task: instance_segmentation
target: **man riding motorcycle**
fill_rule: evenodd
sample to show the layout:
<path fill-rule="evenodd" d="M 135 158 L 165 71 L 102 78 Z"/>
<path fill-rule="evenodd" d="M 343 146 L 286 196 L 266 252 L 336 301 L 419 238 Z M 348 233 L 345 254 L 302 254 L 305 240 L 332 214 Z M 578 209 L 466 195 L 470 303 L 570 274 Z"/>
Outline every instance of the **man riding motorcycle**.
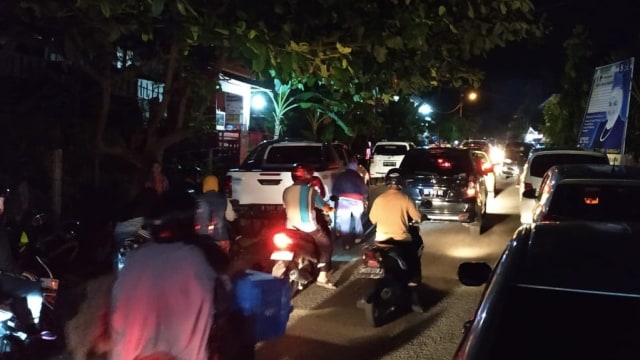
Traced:
<path fill-rule="evenodd" d="M 9 236 L 4 225 L 5 220 L 2 216 L 5 209 L 5 201 L 9 194 L 9 190 L 6 186 L 0 185 L 0 294 L 11 297 L 12 301 L 12 309 L 19 322 L 26 331 L 28 335 L 33 338 L 40 338 L 46 340 L 53 340 L 57 337 L 52 333 L 48 331 L 40 331 L 39 324 L 40 313 L 43 305 L 43 296 L 40 282 L 32 276 L 27 276 L 21 273 L 13 257 L 13 250 Z"/>
<path fill-rule="evenodd" d="M 333 210 L 324 200 L 320 195 L 310 184 L 313 177 L 314 170 L 311 166 L 304 164 L 296 164 L 293 168 L 291 174 L 294 183 L 283 191 L 283 202 L 286 213 L 286 227 L 289 229 L 295 229 L 307 233 L 313 238 L 319 253 L 319 260 L 317 265 L 319 272 L 316 281 L 318 285 L 329 288 L 335 288 L 334 284 L 330 282 L 327 275 L 331 268 L 332 246 L 332 242 L 328 235 L 317 222 L 316 217 L 315 208 L 321 209 L 325 212 L 329 212 Z"/>
<path fill-rule="evenodd" d="M 374 200 L 369 215 L 371 221 L 376 227 L 375 242 L 395 246 L 402 252 L 402 258 L 406 261 L 408 270 L 411 275 L 408 285 L 412 293 L 412 301 L 415 306 L 419 306 L 419 301 L 417 293 L 417 287 L 422 281 L 420 255 L 423 244 L 422 240 L 419 236 L 414 236 L 410 233 L 409 228 L 411 221 L 421 221 L 422 216 L 412 199 L 402 191 L 404 180 L 402 174 L 397 170 L 390 170 L 385 179 L 387 189 Z"/>

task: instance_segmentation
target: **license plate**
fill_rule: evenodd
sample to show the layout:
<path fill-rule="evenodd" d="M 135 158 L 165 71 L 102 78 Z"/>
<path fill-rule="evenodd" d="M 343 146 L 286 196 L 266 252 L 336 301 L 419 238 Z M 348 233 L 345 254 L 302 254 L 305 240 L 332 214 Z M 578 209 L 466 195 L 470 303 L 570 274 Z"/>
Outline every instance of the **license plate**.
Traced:
<path fill-rule="evenodd" d="M 358 270 L 357 275 L 358 273 L 358 277 L 365 278 L 380 278 L 384 277 L 384 269 L 382 268 L 374 268 L 365 266 L 361 266 Z"/>
<path fill-rule="evenodd" d="M 444 197 L 445 195 L 446 190 L 442 189 L 422 189 L 421 191 L 421 195 L 427 197 Z"/>
<path fill-rule="evenodd" d="M 294 252 L 282 250 L 284 251 L 276 251 L 272 253 L 270 258 L 271 260 L 290 261 L 293 259 L 293 253 Z"/>
<path fill-rule="evenodd" d="M 395 167 L 396 166 L 396 162 L 394 162 L 384 161 L 383 164 L 383 166 L 391 166 Z"/>

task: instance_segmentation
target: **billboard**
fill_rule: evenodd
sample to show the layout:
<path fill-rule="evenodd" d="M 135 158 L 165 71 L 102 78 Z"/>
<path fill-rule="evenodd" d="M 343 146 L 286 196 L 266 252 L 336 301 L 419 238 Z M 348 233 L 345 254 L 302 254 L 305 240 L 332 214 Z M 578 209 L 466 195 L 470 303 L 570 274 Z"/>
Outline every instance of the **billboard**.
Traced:
<path fill-rule="evenodd" d="M 579 135 L 578 146 L 582 148 L 605 152 L 610 155 L 624 155 L 624 148 L 628 117 L 634 58 L 633 58 L 596 68 L 592 83 L 591 92 Z"/>

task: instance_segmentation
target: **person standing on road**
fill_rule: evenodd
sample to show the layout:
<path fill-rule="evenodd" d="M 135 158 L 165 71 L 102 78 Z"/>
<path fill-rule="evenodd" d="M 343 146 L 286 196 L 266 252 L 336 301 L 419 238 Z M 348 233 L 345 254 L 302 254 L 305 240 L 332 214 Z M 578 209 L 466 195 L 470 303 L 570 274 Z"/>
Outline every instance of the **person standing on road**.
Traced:
<path fill-rule="evenodd" d="M 336 210 L 336 229 L 340 236 L 353 235 L 355 239 L 355 243 L 359 243 L 362 239 L 363 233 L 362 216 L 365 210 L 368 196 L 368 188 L 358 170 L 358 163 L 353 159 L 347 166 L 346 170 L 337 176 L 333 183 L 332 194 L 338 197 L 338 204 Z"/>
<path fill-rule="evenodd" d="M 151 172 L 148 178 L 145 183 L 145 187 L 149 187 L 155 189 L 160 196 L 169 189 L 169 182 L 167 178 L 162 171 L 162 164 L 158 161 L 154 161 L 151 168 Z"/>

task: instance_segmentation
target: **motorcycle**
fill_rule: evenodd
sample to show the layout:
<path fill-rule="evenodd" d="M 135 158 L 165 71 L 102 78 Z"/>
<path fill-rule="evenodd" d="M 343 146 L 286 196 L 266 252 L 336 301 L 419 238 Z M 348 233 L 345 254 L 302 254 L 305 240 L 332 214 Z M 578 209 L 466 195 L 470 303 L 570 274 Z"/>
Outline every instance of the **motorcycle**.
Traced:
<path fill-rule="evenodd" d="M 305 288 L 315 280 L 318 274 L 318 270 L 317 266 L 318 260 L 315 243 L 312 237 L 308 234 L 298 230 L 292 229 L 284 229 L 275 233 L 272 238 L 273 244 L 275 248 L 270 257 L 275 263 L 272 269 L 272 276 L 288 279 L 290 285 L 292 297 Z"/>
<path fill-rule="evenodd" d="M 0 359 L 5 360 L 11 360 L 38 359 L 45 358 L 47 352 L 55 351 L 57 344 L 51 344 L 49 341 L 45 342 L 34 343 L 28 336 L 27 332 L 23 325 L 18 322 L 16 316 L 10 306 L 12 299 L 8 297 L 3 297 L 0 301 Z M 44 270 L 45 275 L 39 277 L 31 273 L 25 273 L 21 275 L 16 275 L 28 280 L 39 282 L 42 290 L 43 298 L 43 305 L 40 317 L 40 323 L 45 324 L 47 328 L 54 328 L 55 317 L 54 310 L 59 284 L 59 280 L 54 277 L 50 270 L 41 258 L 36 257 L 37 262 L 41 265 L 41 270 Z"/>
<path fill-rule="evenodd" d="M 356 271 L 357 278 L 369 279 L 373 281 L 370 292 L 359 301 L 358 307 L 363 308 L 368 322 L 373 326 L 377 327 L 391 320 L 396 316 L 411 311 L 422 311 L 412 300 L 412 291 L 408 285 L 411 275 L 402 253 L 398 247 L 388 242 L 377 243 L 363 248 L 362 263 Z M 414 222 L 409 226 L 409 230 L 414 239 L 418 239 L 422 242 L 419 232 L 419 222 Z M 423 245 L 418 248 L 418 257 L 422 255 Z"/>

